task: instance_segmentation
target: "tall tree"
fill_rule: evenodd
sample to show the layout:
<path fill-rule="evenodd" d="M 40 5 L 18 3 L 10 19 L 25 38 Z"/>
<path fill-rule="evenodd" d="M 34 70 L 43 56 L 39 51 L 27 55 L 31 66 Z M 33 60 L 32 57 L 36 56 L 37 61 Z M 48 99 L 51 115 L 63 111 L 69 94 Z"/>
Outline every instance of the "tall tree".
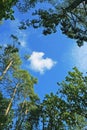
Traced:
<path fill-rule="evenodd" d="M 71 72 L 68 72 L 68 76 L 66 76 L 65 81 L 64 81 L 58 85 L 62 86 L 61 87 L 59 93 L 63 98 L 61 99 L 64 100 L 67 104 L 68 108 L 67 109 L 70 114 L 70 116 L 73 115 L 73 117 L 71 121 L 72 123 L 73 124 L 79 127 L 79 129 L 81 129 L 83 125 L 81 127 L 81 122 L 79 122 L 80 120 L 78 119 L 84 119 L 83 123 L 85 120 L 86 122 L 87 116 L 87 101 L 86 103 L 87 95 L 87 76 L 84 76 L 83 73 L 82 73 L 75 67 L 72 69 L 75 71 Z"/>
<path fill-rule="evenodd" d="M 87 101 L 86 103 L 87 97 L 87 76 L 85 76 L 75 67 L 72 72 L 69 72 L 64 81 L 61 82 L 63 83 L 58 83 L 58 92 L 55 94 L 52 93 L 48 95 L 48 93 L 45 97 L 43 101 L 40 105 L 40 109 L 38 109 L 39 116 L 39 120 L 38 125 L 40 125 L 40 129 L 45 130 L 61 130 L 65 129 L 70 130 L 76 129 L 74 130 L 79 130 L 86 126 L 87 122 Z M 31 117 L 33 117 L 32 114 L 31 112 Z M 35 121 L 38 121 L 38 117 L 37 120 Z"/>
<path fill-rule="evenodd" d="M 35 103 L 38 99 L 38 97 L 36 93 L 35 95 L 34 88 L 34 84 L 36 84 L 38 80 L 31 75 L 29 73 L 27 70 L 23 70 L 21 67 L 21 63 L 22 63 L 19 56 L 18 49 L 16 47 L 9 45 L 7 47 L 1 48 L 2 50 L 0 52 L 0 61 L 1 59 L 0 65 L 1 69 L 0 76 L 0 89 L 2 92 L 4 96 L 9 98 L 9 102 L 6 109 L 5 108 L 5 113 L 4 113 L 6 117 L 8 116 L 11 110 L 11 106 L 13 108 L 14 112 L 15 115 L 16 113 L 16 117 L 15 121 L 17 120 L 21 121 L 22 118 L 23 120 L 22 122 L 24 125 L 24 121 L 27 114 L 29 110 L 34 108 L 35 107 L 36 107 Z M 16 110 L 20 107 L 18 106 L 21 106 L 20 112 L 19 110 L 17 114 L 17 112 Z M 17 124 L 18 130 L 20 127 L 20 122 Z M 21 103 L 23 105 L 20 105 Z M 19 112 L 21 114 L 18 114 Z M 24 111 L 25 109 L 25 113 Z"/>
<path fill-rule="evenodd" d="M 78 114 L 84 116 L 86 119 L 87 117 L 87 104 L 86 100 L 87 96 L 87 76 L 83 76 L 83 75 L 75 66 L 74 71 L 75 72 L 69 72 L 69 75 L 67 76 L 65 81 L 64 81 L 60 84 L 62 88 L 61 92 L 65 98 L 68 103 L 69 107 L 74 114 L 75 110 L 77 113 Z"/>

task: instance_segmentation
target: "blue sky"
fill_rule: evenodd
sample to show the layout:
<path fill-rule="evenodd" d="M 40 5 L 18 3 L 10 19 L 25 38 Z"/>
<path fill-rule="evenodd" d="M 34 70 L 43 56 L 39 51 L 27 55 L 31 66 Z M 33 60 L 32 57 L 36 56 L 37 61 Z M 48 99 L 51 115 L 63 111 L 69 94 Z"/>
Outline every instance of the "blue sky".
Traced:
<path fill-rule="evenodd" d="M 19 37 L 19 41 L 21 42 L 20 50 L 20 54 L 21 58 L 23 58 L 25 54 L 31 54 L 31 56 L 29 60 L 25 62 L 23 59 L 23 68 L 27 69 L 30 73 L 31 74 L 38 79 L 38 83 L 39 84 L 35 85 L 35 91 L 39 96 L 42 100 L 45 95 L 45 94 L 49 94 L 50 92 L 54 92 L 54 94 L 57 90 L 58 89 L 57 82 L 61 82 L 65 77 L 67 75 L 68 71 L 71 71 L 74 66 L 78 67 L 82 72 L 86 72 L 87 64 L 87 44 L 85 43 L 83 47 L 79 48 L 74 40 L 67 38 L 67 36 L 63 35 L 59 29 L 57 33 L 46 36 L 43 35 L 41 31 L 41 29 L 36 30 L 32 28 L 22 31 L 18 30 L 18 24 L 21 17 L 22 19 L 22 15 L 16 14 L 15 13 L 16 19 L 15 21 L 6 20 L 8 21 L 3 21 L 3 23 L 0 27 L 1 36 L 0 40 L 0 44 L 2 44 L 6 45 L 7 43 L 11 43 L 10 37 L 10 34 L 15 34 Z"/>

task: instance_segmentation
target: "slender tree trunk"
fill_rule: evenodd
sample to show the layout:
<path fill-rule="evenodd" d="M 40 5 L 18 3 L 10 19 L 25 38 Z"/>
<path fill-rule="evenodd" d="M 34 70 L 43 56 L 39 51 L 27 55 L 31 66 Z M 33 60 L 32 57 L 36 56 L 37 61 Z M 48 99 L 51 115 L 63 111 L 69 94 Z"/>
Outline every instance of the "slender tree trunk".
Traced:
<path fill-rule="evenodd" d="M 43 122 L 42 120 L 43 126 L 42 130 L 45 130 L 45 120 L 43 115 Z"/>
<path fill-rule="evenodd" d="M 20 129 L 24 119 L 25 116 L 25 112 L 24 115 L 22 110 L 24 106 L 25 102 L 25 100 L 24 100 L 22 105 L 21 108 L 19 119 L 18 119 L 15 130 L 19 130 Z M 22 114 L 23 114 L 23 115 L 22 116 Z"/>
<path fill-rule="evenodd" d="M 13 62 L 12 60 L 11 60 L 3 72 L 4 73 L 0 76 L 0 80 L 2 80 L 4 76 L 7 72 L 11 66 Z"/>
<path fill-rule="evenodd" d="M 18 87 L 19 85 L 18 83 L 15 88 L 11 99 L 9 104 L 8 105 L 7 110 L 6 108 L 5 116 L 7 116 L 9 112 L 13 101 Z"/>

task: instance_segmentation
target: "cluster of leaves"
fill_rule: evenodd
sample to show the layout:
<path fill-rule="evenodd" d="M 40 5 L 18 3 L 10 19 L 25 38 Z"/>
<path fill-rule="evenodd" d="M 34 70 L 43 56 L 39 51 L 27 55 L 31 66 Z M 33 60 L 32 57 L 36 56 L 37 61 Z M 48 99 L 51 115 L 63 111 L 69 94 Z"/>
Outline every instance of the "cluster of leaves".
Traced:
<path fill-rule="evenodd" d="M 76 129 L 78 130 L 83 128 L 87 123 L 86 118 L 87 120 L 87 100 L 86 102 L 87 96 L 87 76 L 85 76 L 75 67 L 73 72 L 69 72 L 68 75 L 62 83 L 57 83 L 60 87 L 55 95 L 52 92 L 50 95 L 46 95 L 41 104 L 38 97 L 34 91 L 34 86 L 37 82 L 37 79 L 32 76 L 28 71 L 21 68 L 22 62 L 19 55 L 19 50 L 13 45 L 8 45 L 5 47 L 0 47 L 0 103 L 0 129 L 4 129 L 29 130 L 39 129 L 46 130 L 57 130 L 67 129 L 71 130 Z M 17 2 L 17 7 L 21 12 L 25 12 L 29 9 L 35 7 L 36 3 L 40 2 L 44 4 L 49 3 L 49 8 L 45 10 L 40 8 L 33 13 L 34 16 L 39 16 L 35 19 L 29 20 L 29 19 L 24 22 L 21 22 L 19 29 L 25 29 L 31 25 L 35 28 L 44 27 L 43 34 L 45 35 L 57 32 L 57 26 L 60 25 L 62 32 L 70 38 L 77 40 L 78 46 L 83 45 L 83 41 L 87 41 L 87 21 L 86 17 L 87 13 L 87 0 L 65 0 L 62 2 L 57 1 L 47 0 L 23 0 L 24 4 L 22 1 L 12 0 L 4 1 L 6 0 L 0 0 L 0 20 L 5 19 L 9 19 L 13 20 L 14 18 L 13 14 L 14 12 L 12 8 Z M 15 35 L 11 35 L 15 42 L 19 42 L 17 37 Z"/>
<path fill-rule="evenodd" d="M 7 128 L 9 127 L 7 126 L 11 127 L 12 117 L 13 117 L 13 113 L 12 108 L 9 114 L 7 115 L 9 116 L 5 116 L 5 114 L 4 114 L 6 110 L 9 103 L 9 99 L 3 97 L 2 93 L 0 91 L 0 129 L 4 130 L 2 129 Z M 8 126 L 8 124 L 9 124 L 9 125 Z"/>
<path fill-rule="evenodd" d="M 87 76 L 83 76 L 83 74 L 75 67 L 73 72 L 69 72 L 69 73 L 68 77 L 67 75 L 65 81 L 61 82 L 63 83 L 59 83 L 57 84 L 61 87 L 60 88 L 56 94 L 50 93 L 52 94 L 47 94 L 42 102 L 37 107 L 37 109 L 31 110 L 31 111 L 27 117 L 27 121 L 26 119 L 27 124 L 31 123 L 31 127 L 27 127 L 30 128 L 32 130 L 36 129 L 47 130 L 66 130 L 71 130 L 76 129 L 74 130 L 79 130 L 86 126 L 87 122 L 87 100 L 86 102 L 87 96 Z"/>
<path fill-rule="evenodd" d="M 85 0 L 65 0 L 62 2 L 59 1 L 61 0 L 56 1 L 52 0 L 16 0 L 12 0 L 4 1 L 6 0 L 1 0 L 0 3 L 0 20 L 5 19 L 9 19 L 9 17 L 12 21 L 14 18 L 14 12 L 12 8 L 14 6 L 16 6 L 19 10 L 20 12 L 25 13 L 32 8 L 34 9 L 33 13 L 32 14 L 33 16 L 37 16 L 38 17 L 28 18 L 27 20 L 27 18 L 23 21 L 21 21 L 21 25 L 20 25 L 19 29 L 25 29 L 29 26 L 33 26 L 35 28 L 43 27 L 43 34 L 46 35 L 53 33 L 55 33 L 57 30 L 58 25 L 59 25 L 61 30 L 63 34 L 67 35 L 69 38 L 74 39 L 77 41 L 78 46 L 82 46 L 85 40 L 86 43 L 87 41 L 87 17 L 86 19 L 87 11 L 87 1 Z M 44 8 L 41 7 L 46 4 L 48 7 L 44 9 Z M 36 7 L 35 9 L 36 5 L 41 4 L 42 5 L 37 8 Z"/>
<path fill-rule="evenodd" d="M 59 1 L 53 2 L 50 0 L 46 1 L 42 0 L 43 1 L 38 1 L 38 2 L 42 2 L 44 4 L 48 4 L 49 9 L 48 7 L 47 9 L 40 8 L 36 10 L 31 14 L 39 17 L 33 18 L 31 21 L 30 18 L 24 22 L 22 20 L 20 28 L 18 29 L 25 29 L 29 26 L 31 25 L 35 28 L 43 27 L 43 34 L 45 35 L 49 34 L 54 33 L 57 31 L 57 27 L 59 24 L 62 31 L 62 33 L 66 35 L 70 38 L 72 39 L 76 39 L 78 46 L 82 46 L 84 41 L 86 41 L 87 43 L 87 17 L 86 19 L 87 11 L 87 5 L 86 0 L 68 0 L 64 0 L 64 2 L 59 3 Z M 26 6 L 29 10 L 30 8 L 30 4 L 29 2 L 27 3 L 26 1 Z M 37 1 L 33 1 L 34 2 L 33 4 L 34 6 L 35 2 L 37 3 Z M 48 2 L 49 3 L 51 4 L 49 6 Z"/>
<path fill-rule="evenodd" d="M 4 17 L 5 20 L 9 19 L 14 20 L 13 12 L 14 14 L 14 12 L 12 8 L 17 2 L 19 0 L 0 0 L 0 19 L 1 21 Z"/>
<path fill-rule="evenodd" d="M 87 100 L 86 102 L 87 96 L 87 76 L 83 76 L 83 74 L 75 67 L 73 72 L 68 72 L 68 75 L 62 83 L 57 83 L 60 87 L 55 95 L 52 92 L 50 95 L 46 95 L 42 103 L 38 102 L 39 100 L 38 96 L 34 93 L 33 85 L 37 83 L 37 79 L 36 79 L 29 74 L 28 71 L 21 69 L 21 63 L 22 63 L 18 54 L 18 50 L 15 46 L 7 45 L 9 46 L 2 48 L 1 46 L 0 59 L 0 69 L 1 67 L 0 76 L 0 92 L 1 90 L 0 97 L 0 107 L 1 111 L 0 116 L 0 128 L 5 129 L 14 128 L 17 130 L 21 129 L 26 130 L 30 129 L 31 130 L 37 129 L 48 130 L 53 130 L 60 129 L 58 130 L 67 129 L 72 129 L 70 130 L 77 129 L 81 129 L 86 125 L 87 113 Z M 14 114 L 16 116 L 11 116 Z M 14 124 L 14 120 L 15 118 L 15 122 Z M 13 119 L 13 123 L 12 125 L 12 121 Z"/>
<path fill-rule="evenodd" d="M 24 122 L 21 120 L 25 120 L 27 114 L 31 109 L 35 109 L 36 107 L 36 103 L 39 99 L 37 95 L 34 91 L 34 87 L 32 86 L 37 83 L 37 79 L 30 75 L 28 71 L 21 69 L 21 65 L 22 63 L 19 56 L 18 52 L 18 48 L 14 47 L 16 46 L 7 45 L 7 47 L 1 47 L 0 56 L 0 90 L 3 96 L 6 98 L 8 97 L 9 100 L 4 101 L 1 104 L 2 100 L 0 100 L 0 104 L 2 108 L 3 110 L 3 118 L 2 122 L 4 122 L 3 124 L 3 126 L 5 122 L 7 123 L 7 128 L 11 126 L 14 128 L 12 124 L 11 125 L 8 121 L 9 118 L 8 117 L 11 112 L 11 108 L 13 108 L 13 113 L 14 115 L 12 119 L 11 117 L 11 122 L 13 119 L 13 123 L 14 125 L 14 118 L 16 123 L 16 124 L 15 128 L 19 129 L 20 127 L 20 121 L 24 126 Z M 0 113 L 0 116 L 2 116 L 2 113 Z M 3 109 L 3 107 L 4 107 L 6 108 Z M 16 114 L 16 118 L 15 116 Z M 3 120 L 7 120 L 5 121 Z M 4 104 L 6 105 L 3 105 Z"/>

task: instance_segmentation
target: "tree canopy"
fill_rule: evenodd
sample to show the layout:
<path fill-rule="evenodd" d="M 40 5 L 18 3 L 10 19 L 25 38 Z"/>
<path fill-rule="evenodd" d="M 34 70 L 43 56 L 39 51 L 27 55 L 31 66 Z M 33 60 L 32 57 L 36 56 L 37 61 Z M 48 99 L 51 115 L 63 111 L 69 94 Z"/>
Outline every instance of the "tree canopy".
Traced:
<path fill-rule="evenodd" d="M 49 94 L 50 95 L 46 94 L 44 99 L 40 105 L 37 110 L 37 114 L 39 117 L 40 118 L 36 118 L 37 116 L 33 118 L 34 111 L 33 113 L 29 113 L 31 114 L 30 119 L 31 120 L 38 122 L 38 128 L 40 124 L 40 126 L 41 130 L 67 130 L 65 129 L 70 130 L 76 129 L 74 130 L 80 130 L 84 127 L 86 126 L 87 122 L 87 101 L 86 103 L 87 95 L 87 76 L 83 76 L 83 74 L 75 67 L 72 72 L 68 72 L 68 74 L 65 79 L 62 83 L 57 83 L 58 85 L 58 90 L 56 94 L 51 93 Z"/>
<path fill-rule="evenodd" d="M 65 80 L 60 83 L 57 83 L 58 87 L 58 90 L 55 95 L 52 91 L 50 94 L 46 94 L 43 100 L 41 102 L 34 90 L 34 86 L 37 82 L 37 78 L 33 77 L 28 70 L 22 68 L 22 59 L 20 58 L 19 51 L 15 44 L 8 44 L 5 46 L 0 46 L 0 129 L 4 130 L 11 129 L 20 130 L 18 129 L 25 130 L 71 130 L 75 129 L 76 130 L 80 130 L 87 125 L 87 120 L 87 76 L 79 71 L 78 68 L 74 67 L 73 71 L 69 71 L 67 77 L 66 75 Z M 46 35 L 51 34 L 56 32 L 59 27 L 63 33 L 70 38 L 77 41 L 78 46 L 82 46 L 84 42 L 87 42 L 87 0 L 61 0 L 63 1 L 57 0 L 11 0 L 5 1 L 7 0 L 0 0 L 0 21 L 9 19 L 11 20 L 15 20 L 14 11 L 14 6 L 16 6 L 19 11 L 23 13 L 28 13 L 29 9 L 32 13 L 32 17 L 25 18 L 23 22 L 21 20 L 19 29 L 21 30 L 31 26 L 36 29 L 42 27 L 43 29 L 43 34 Z M 11 36 L 16 43 L 20 44 L 18 37 L 13 34 Z M 47 4 L 46 8 L 43 7 Z M 27 55 L 26 58 L 27 60 Z"/>
<path fill-rule="evenodd" d="M 7 1 L 1 0 L 0 5 L 0 20 L 5 19 L 9 19 L 9 17 L 12 21 L 14 18 L 14 13 L 13 6 L 16 6 L 20 12 L 25 13 L 32 9 L 32 20 L 30 17 L 25 19 L 24 21 L 21 21 L 21 25 L 20 25 L 19 29 L 25 29 L 29 26 L 33 26 L 35 28 L 43 27 L 43 34 L 46 35 L 53 33 L 55 33 L 58 29 L 58 25 L 62 32 L 62 33 L 69 37 L 69 38 L 74 39 L 77 41 L 78 46 L 82 46 L 84 42 L 87 42 L 87 16 L 86 18 L 87 12 L 87 0 L 62 0 L 64 1 L 56 0 L 23 0 Z M 37 4 L 38 6 L 40 3 L 40 5 L 37 9 Z M 44 8 L 44 5 L 46 5 L 46 8 Z"/>
<path fill-rule="evenodd" d="M 33 16 L 37 16 L 36 18 L 34 17 L 30 20 L 30 18 L 24 21 L 26 22 L 23 22 L 22 20 L 21 24 L 20 29 L 25 29 L 29 26 L 31 25 L 35 28 L 43 27 L 43 34 L 45 35 L 49 34 L 54 33 L 56 32 L 58 28 L 58 24 L 63 34 L 67 35 L 69 38 L 74 39 L 77 41 L 78 46 L 82 46 L 83 44 L 83 42 L 87 42 L 87 17 L 86 19 L 87 11 L 87 0 L 65 0 L 61 2 L 59 1 L 49 0 L 43 1 L 45 0 L 38 1 L 40 0 L 34 1 L 30 0 L 32 1 L 24 1 L 24 2 L 23 6 L 20 2 L 19 10 L 26 12 L 31 7 L 35 6 L 35 2 L 37 5 L 37 2 L 41 2 L 44 4 L 42 5 L 47 4 L 49 6 L 45 6 L 48 8 L 41 8 L 42 6 L 37 9 L 34 10 L 32 14 Z"/>
<path fill-rule="evenodd" d="M 6 117 L 6 122 L 7 122 L 9 114 L 11 111 L 11 109 L 13 109 L 13 113 L 14 115 L 11 121 L 15 119 L 15 122 L 18 122 L 17 124 L 16 127 L 20 128 L 20 123 L 22 121 L 22 124 L 25 118 L 27 113 L 32 109 L 36 108 L 36 101 L 40 100 L 39 99 L 37 95 L 34 91 L 34 87 L 32 86 L 37 83 L 37 79 L 30 75 L 28 71 L 21 69 L 21 63 L 20 57 L 18 53 L 18 49 L 15 46 L 7 45 L 7 47 L 2 47 L 0 53 L 0 69 L 1 67 L 0 76 L 0 90 L 2 94 L 5 98 L 7 98 L 9 99 L 5 101 L 1 104 L 0 104 L 3 109 L 3 115 L 4 121 Z M 9 121 L 7 125 L 10 129 Z M 4 105 L 2 104 L 6 104 L 4 109 L 4 107 Z M 12 128 L 14 123 L 12 124 L 11 125 Z M 2 122 L 4 122 L 3 119 Z M 2 116 L 1 114 L 0 116 Z M 16 114 L 16 118 L 15 116 Z M 23 121 L 22 119 L 23 117 Z M 19 122 L 17 121 L 21 121 Z M 1 100 L 2 102 L 2 99 Z M 19 113 L 21 114 L 18 114 Z"/>
<path fill-rule="evenodd" d="M 0 91 L 0 129 L 2 129 L 2 130 L 6 128 L 11 127 L 12 120 L 13 116 L 13 112 L 11 108 L 9 115 L 8 113 L 8 116 L 4 116 L 6 115 L 4 114 L 6 110 L 9 103 L 9 99 L 3 97 L 2 93 Z"/>
<path fill-rule="evenodd" d="M 9 1 L 5 0 L 0 0 L 0 19 L 1 21 L 4 17 L 5 20 L 9 19 L 14 20 L 14 15 L 13 14 L 14 12 L 12 8 L 17 2 L 19 0 L 7 0 Z"/>

